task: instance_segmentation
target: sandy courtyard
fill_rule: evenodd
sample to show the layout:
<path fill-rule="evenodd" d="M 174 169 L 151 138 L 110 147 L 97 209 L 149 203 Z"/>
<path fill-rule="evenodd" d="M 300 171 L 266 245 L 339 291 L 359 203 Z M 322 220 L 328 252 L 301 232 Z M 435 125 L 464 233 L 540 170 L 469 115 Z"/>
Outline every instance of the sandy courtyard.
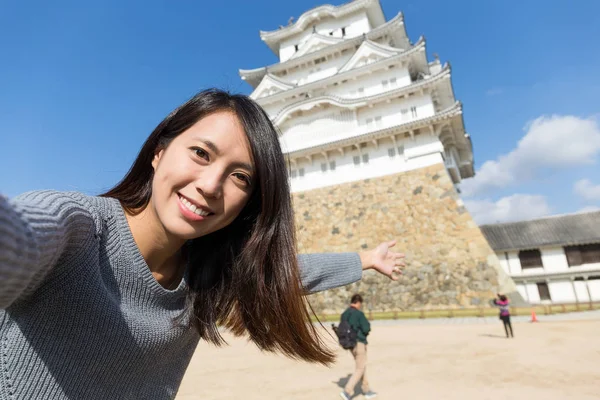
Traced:
<path fill-rule="evenodd" d="M 401 399 L 546 399 L 600 399 L 600 321 L 584 321 L 541 322 L 537 324 L 521 323 L 514 324 L 516 339 L 505 340 L 501 324 L 428 325 L 375 325 L 370 339 L 368 372 L 372 388 L 378 392 L 380 400 Z M 231 346 L 220 349 L 201 343 L 191 363 L 178 395 L 178 400 L 199 399 L 339 399 L 340 383 L 346 380 L 353 367 L 351 356 L 340 350 L 337 363 L 331 369 L 289 360 L 280 356 L 262 354 L 252 345 L 236 339 L 230 341 Z M 360 394 L 354 399 L 364 399 Z"/>

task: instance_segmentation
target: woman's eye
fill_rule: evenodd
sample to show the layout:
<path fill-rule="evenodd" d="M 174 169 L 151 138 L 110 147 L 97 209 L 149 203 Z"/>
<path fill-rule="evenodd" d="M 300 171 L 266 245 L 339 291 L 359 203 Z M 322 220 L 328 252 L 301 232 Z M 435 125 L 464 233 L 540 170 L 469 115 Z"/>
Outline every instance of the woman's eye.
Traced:
<path fill-rule="evenodd" d="M 247 175 L 239 173 L 233 175 L 237 178 L 235 179 L 237 179 L 243 183 L 248 187 L 251 186 L 251 180 Z"/>
<path fill-rule="evenodd" d="M 208 153 L 201 148 L 195 147 L 197 148 L 192 148 L 193 151 L 196 155 L 197 156 L 208 161 L 209 159 Z"/>

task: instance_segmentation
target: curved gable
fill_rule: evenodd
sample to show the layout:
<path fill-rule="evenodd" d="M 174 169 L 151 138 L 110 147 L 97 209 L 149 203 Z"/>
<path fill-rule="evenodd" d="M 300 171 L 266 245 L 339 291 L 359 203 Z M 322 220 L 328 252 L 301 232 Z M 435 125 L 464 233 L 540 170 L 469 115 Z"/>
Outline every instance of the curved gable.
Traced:
<path fill-rule="evenodd" d="M 403 50 L 381 45 L 366 39 L 350 59 L 339 71 L 339 73 L 345 72 L 350 70 L 356 68 L 394 56 L 402 52 Z"/>
<path fill-rule="evenodd" d="M 252 99 L 256 99 L 280 92 L 285 91 L 291 89 L 295 87 L 295 85 L 284 81 L 278 78 L 271 74 L 266 74 L 261 82 L 253 92 L 250 96 Z"/>
<path fill-rule="evenodd" d="M 304 43 L 300 49 L 289 59 L 297 58 L 302 56 L 322 49 L 322 48 L 339 43 L 344 39 L 334 37 L 330 37 L 318 34 L 319 33 L 313 33 Z"/>
<path fill-rule="evenodd" d="M 281 110 L 273 120 L 274 125 L 280 125 L 294 113 L 300 111 L 306 112 L 327 105 L 345 109 L 354 109 L 366 105 L 366 103 L 362 101 L 356 101 L 349 104 L 342 99 L 332 96 L 325 96 L 313 99 L 308 99 L 302 102 L 294 104 Z"/>

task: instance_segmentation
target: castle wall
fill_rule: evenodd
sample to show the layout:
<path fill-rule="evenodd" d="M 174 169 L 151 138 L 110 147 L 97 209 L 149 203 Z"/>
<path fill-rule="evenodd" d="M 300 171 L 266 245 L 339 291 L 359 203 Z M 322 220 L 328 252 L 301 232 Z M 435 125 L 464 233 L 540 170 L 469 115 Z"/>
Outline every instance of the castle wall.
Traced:
<path fill-rule="evenodd" d="M 293 194 L 300 253 L 358 251 L 373 247 L 383 241 L 398 239 L 396 249 L 406 253 L 408 266 L 398 283 L 368 271 L 361 282 L 309 296 L 309 300 L 318 313 L 338 313 L 346 307 L 350 296 L 356 292 L 362 293 L 374 310 L 404 310 L 487 306 L 489 301 L 499 291 L 519 295 L 514 284 L 501 267 L 496 256 L 461 201 L 443 164 L 439 163 L 427 167 L 387 176 L 346 183 Z"/>

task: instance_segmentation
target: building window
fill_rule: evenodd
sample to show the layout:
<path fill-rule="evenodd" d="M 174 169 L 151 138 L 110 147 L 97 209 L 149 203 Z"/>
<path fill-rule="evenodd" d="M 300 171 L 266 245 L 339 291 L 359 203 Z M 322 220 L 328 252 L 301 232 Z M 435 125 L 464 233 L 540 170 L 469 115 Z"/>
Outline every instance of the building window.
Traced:
<path fill-rule="evenodd" d="M 369 128 L 370 127 L 373 125 L 373 118 L 367 118 L 366 120 L 366 124 Z"/>
<path fill-rule="evenodd" d="M 600 263 L 600 243 L 595 244 L 584 245 L 574 246 L 568 246 L 564 248 L 564 249 L 568 264 L 570 267 L 593 263 Z"/>
<path fill-rule="evenodd" d="M 305 170 L 304 168 L 300 168 L 298 173 L 299 177 L 304 177 L 305 175 Z"/>
<path fill-rule="evenodd" d="M 299 47 L 297 43 L 295 46 L 294 44 L 295 51 L 298 51 L 299 49 Z"/>
<path fill-rule="evenodd" d="M 392 88 L 397 87 L 397 79 L 395 78 L 391 78 L 390 81 L 390 85 Z"/>
<path fill-rule="evenodd" d="M 358 88 L 358 94 L 359 96 L 363 96 L 364 94 L 364 88 L 362 87 L 360 88 Z"/>
<path fill-rule="evenodd" d="M 342 36 L 343 38 L 346 34 L 346 27 L 342 27 L 341 30 Z"/>
<path fill-rule="evenodd" d="M 330 170 L 335 170 L 336 168 L 336 161 L 334 160 L 332 161 L 330 161 L 329 166 Z"/>
<path fill-rule="evenodd" d="M 290 172 L 290 176 L 293 180 L 294 179 L 297 177 L 297 171 L 294 169 L 293 168 Z"/>
<path fill-rule="evenodd" d="M 400 146 L 398 146 L 397 151 L 398 149 L 398 154 L 399 156 L 404 154 L 404 146 L 402 145 Z"/>
<path fill-rule="evenodd" d="M 327 170 L 327 163 L 321 163 L 321 170 L 322 172 L 326 172 Z"/>
<path fill-rule="evenodd" d="M 411 112 L 412 119 L 413 118 L 417 118 L 417 108 L 414 106 L 410 108 Z"/>
<path fill-rule="evenodd" d="M 394 148 L 389 148 L 388 151 L 388 155 L 390 158 L 394 158 L 396 155 L 396 149 Z"/>
<path fill-rule="evenodd" d="M 362 155 L 362 162 L 366 164 L 367 163 L 369 162 L 369 153 L 366 153 Z"/>
<path fill-rule="evenodd" d="M 388 80 L 383 80 L 382 82 L 382 86 L 385 91 L 387 89 L 389 84 Z"/>
<path fill-rule="evenodd" d="M 543 268 L 543 265 L 541 257 L 541 253 L 539 249 L 533 250 L 525 250 L 519 252 L 519 257 L 522 269 L 533 268 Z"/>
<path fill-rule="evenodd" d="M 402 121 L 407 121 L 408 119 L 408 109 L 402 109 L 401 112 L 401 117 Z"/>
<path fill-rule="evenodd" d="M 551 302 L 551 298 L 549 289 L 548 284 L 544 282 L 539 282 L 541 283 L 537 283 L 537 286 L 539 294 L 540 300 L 544 301 L 546 300 Z"/>
<path fill-rule="evenodd" d="M 353 158 L 353 162 L 355 166 L 361 165 L 360 164 L 360 156 L 354 156 Z"/>

